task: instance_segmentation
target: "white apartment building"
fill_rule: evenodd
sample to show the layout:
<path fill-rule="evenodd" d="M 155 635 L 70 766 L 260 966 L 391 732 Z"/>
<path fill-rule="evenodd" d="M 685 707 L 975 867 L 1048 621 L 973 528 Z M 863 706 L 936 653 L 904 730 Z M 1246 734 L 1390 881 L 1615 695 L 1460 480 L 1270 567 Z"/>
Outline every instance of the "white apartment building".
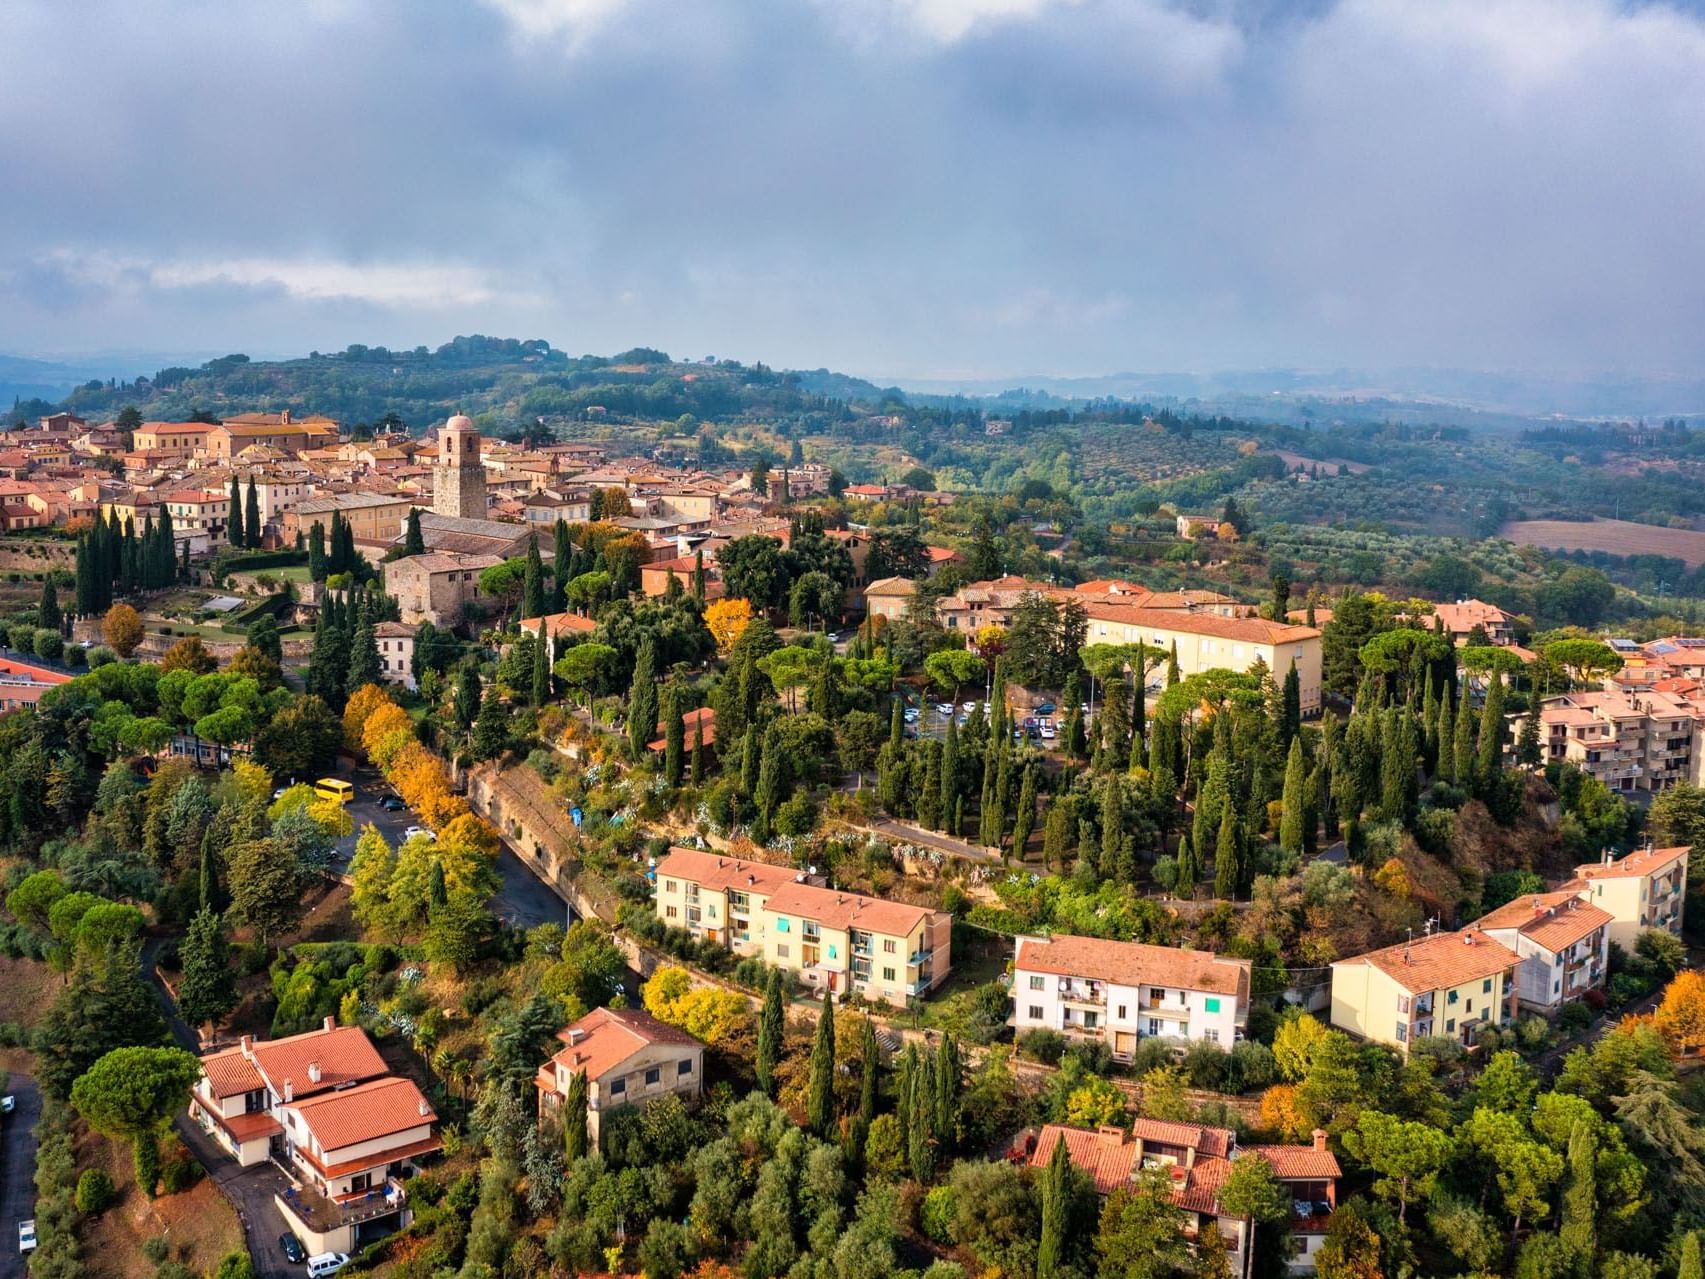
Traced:
<path fill-rule="evenodd" d="M 1107 1043 L 1117 1060 L 1130 1060 L 1141 1037 L 1208 1041 L 1229 1047 L 1242 1035 L 1247 1019 L 1251 979 L 1251 962 L 1201 951 L 1073 936 L 1050 938 L 1019 937 L 1013 964 L 1014 1025 L 1018 1033 L 1040 1028 Z"/>
<path fill-rule="evenodd" d="M 1522 959 L 1516 970 L 1517 999 L 1523 1007 L 1547 1014 L 1605 984 L 1613 915 L 1570 889 L 1522 896 L 1476 920 L 1476 924 L 1488 937 L 1515 952 Z"/>

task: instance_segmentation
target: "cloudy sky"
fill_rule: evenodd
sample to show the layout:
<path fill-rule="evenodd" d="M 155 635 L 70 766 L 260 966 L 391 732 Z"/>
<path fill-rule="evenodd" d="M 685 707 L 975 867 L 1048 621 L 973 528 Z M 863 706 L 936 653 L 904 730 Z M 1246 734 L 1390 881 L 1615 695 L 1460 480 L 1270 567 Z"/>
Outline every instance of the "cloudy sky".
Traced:
<path fill-rule="evenodd" d="M 0 352 L 43 354 L 123 349 L 292 353 L 347 345 L 436 343 L 466 331 L 546 339 L 572 353 L 639 344 L 891 378 L 1334 365 L 1438 365 L 1554 371 L 1705 372 L 1705 20 L 1699 8 L 1623 0 L 200 0 L 7 0 L 0 8 Z"/>

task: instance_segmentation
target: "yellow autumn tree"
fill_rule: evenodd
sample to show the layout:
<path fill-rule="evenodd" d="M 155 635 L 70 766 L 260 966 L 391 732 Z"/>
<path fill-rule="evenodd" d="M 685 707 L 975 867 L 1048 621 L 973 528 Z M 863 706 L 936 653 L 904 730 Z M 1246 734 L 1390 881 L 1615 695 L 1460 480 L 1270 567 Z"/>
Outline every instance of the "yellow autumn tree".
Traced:
<path fill-rule="evenodd" d="M 1666 988 L 1662 999 L 1652 1017 L 1652 1024 L 1664 1039 L 1671 1052 L 1678 1056 L 1697 1055 L 1705 1045 L 1705 975 L 1695 970 L 1684 970 L 1675 977 Z"/>
<path fill-rule="evenodd" d="M 1296 1086 L 1288 1084 L 1276 1084 L 1269 1087 L 1262 1096 L 1259 1113 L 1262 1126 L 1288 1140 L 1300 1140 L 1308 1133 L 1309 1126 L 1298 1105 Z"/>
<path fill-rule="evenodd" d="M 694 986 L 690 974 L 679 966 L 668 965 L 658 969 L 642 988 L 642 1002 L 647 1012 L 665 1022 L 678 1026 L 708 1045 L 714 1046 L 742 1032 L 753 1020 L 750 1001 L 740 993 L 720 988 Z"/>
<path fill-rule="evenodd" d="M 752 606 L 746 599 L 724 598 L 711 603 L 706 607 L 704 615 L 705 625 L 712 635 L 720 656 L 726 657 L 741 634 L 753 618 Z"/>
<path fill-rule="evenodd" d="M 364 727 L 370 716 L 382 706 L 395 704 L 387 690 L 377 684 L 365 684 L 349 697 L 342 719 L 345 743 L 353 751 L 365 750 Z"/>
<path fill-rule="evenodd" d="M 1406 900 L 1412 895 L 1413 885 L 1408 870 L 1400 859 L 1394 857 L 1387 860 L 1374 875 L 1374 883 L 1383 890 L 1400 899 Z"/>

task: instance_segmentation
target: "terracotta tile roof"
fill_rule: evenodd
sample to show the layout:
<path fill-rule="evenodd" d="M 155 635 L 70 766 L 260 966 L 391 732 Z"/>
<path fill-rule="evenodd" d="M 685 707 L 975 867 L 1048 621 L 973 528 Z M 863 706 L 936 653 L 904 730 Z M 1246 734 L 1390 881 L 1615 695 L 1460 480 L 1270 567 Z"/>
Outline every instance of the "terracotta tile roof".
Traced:
<path fill-rule="evenodd" d="M 1613 915 L 1582 899 L 1573 891 L 1564 889 L 1542 894 L 1521 896 L 1476 921 L 1476 926 L 1489 932 L 1512 929 L 1551 951 L 1560 951 L 1587 937 L 1597 929 L 1613 922 Z"/>
<path fill-rule="evenodd" d="M 594 619 L 570 612 L 546 614 L 543 619 L 537 618 L 522 619 L 519 624 L 522 629 L 536 635 L 542 623 L 548 625 L 550 634 L 553 638 L 565 632 L 589 632 L 595 629 L 597 624 Z"/>
<path fill-rule="evenodd" d="M 1321 632 L 1317 628 L 1279 623 L 1257 618 L 1229 618 L 1213 614 L 1181 612 L 1176 610 L 1144 608 L 1118 604 L 1091 602 L 1084 606 L 1089 619 L 1160 630 L 1168 630 L 1258 644 L 1284 644 L 1319 638 Z"/>
<path fill-rule="evenodd" d="M 227 1118 L 212 1108 L 203 1106 L 198 1108 L 225 1130 L 239 1143 L 283 1133 L 282 1124 L 270 1114 L 265 1112 L 247 1113 Z"/>
<path fill-rule="evenodd" d="M 1440 933 L 1336 962 L 1334 968 L 1356 964 L 1372 964 L 1413 995 L 1456 986 L 1496 975 L 1516 966 L 1520 961 L 1515 952 L 1487 936 L 1475 926 L 1452 933 Z"/>
<path fill-rule="evenodd" d="M 915 581 L 901 577 L 889 577 L 872 582 L 864 590 L 865 596 L 890 597 L 909 597 L 916 594 L 917 585 Z"/>
<path fill-rule="evenodd" d="M 1575 867 L 1577 877 L 1588 880 L 1638 877 L 1660 872 L 1672 862 L 1690 851 L 1686 845 L 1666 848 L 1654 848 L 1639 850 L 1609 864 L 1595 863 Z"/>
<path fill-rule="evenodd" d="M 1251 961 L 1221 956 L 1211 952 L 1075 936 L 1057 936 L 1050 939 L 1019 938 L 1014 963 L 1015 970 L 1104 979 L 1117 984 L 1131 986 L 1150 985 L 1243 995 L 1249 990 Z"/>
<path fill-rule="evenodd" d="M 670 1044 L 685 1047 L 701 1047 L 700 1041 L 685 1031 L 667 1024 L 639 1009 L 599 1008 L 559 1032 L 557 1037 L 566 1045 L 550 1060 L 565 1067 L 572 1073 L 586 1072 L 594 1082 L 615 1070 L 645 1048 L 658 1044 Z M 554 1077 L 542 1071 L 536 1082 L 554 1089 Z"/>
<path fill-rule="evenodd" d="M 280 1039 L 254 1043 L 253 1050 L 255 1062 L 275 1090 L 281 1095 L 286 1081 L 290 1082 L 296 1099 L 333 1089 L 340 1085 L 372 1079 L 386 1074 L 388 1069 L 363 1029 L 357 1026 L 343 1027 L 334 1026 Z M 310 1080 L 310 1065 L 317 1065 L 320 1075 L 318 1084 Z"/>
<path fill-rule="evenodd" d="M 1118 1130 L 1110 1128 L 1091 1130 L 1048 1123 L 1043 1128 L 1028 1161 L 1033 1168 L 1044 1168 L 1051 1162 L 1054 1148 L 1061 1139 L 1065 1141 L 1070 1159 L 1076 1167 L 1090 1177 L 1098 1194 L 1106 1195 L 1131 1181 L 1140 1147 Z"/>
<path fill-rule="evenodd" d="M 672 848 L 655 870 L 659 879 L 667 877 L 688 880 L 718 891 L 730 889 L 769 894 L 794 881 L 800 873 L 793 868 L 683 848 Z"/>
<path fill-rule="evenodd" d="M 209 1081 L 214 1097 L 221 1099 L 261 1089 L 265 1086 L 264 1081 L 253 1063 L 243 1055 L 240 1048 L 232 1048 L 202 1058 L 203 1070 Z"/>
<path fill-rule="evenodd" d="M 910 904 L 799 883 L 790 883 L 771 893 L 765 908 L 772 913 L 797 916 L 840 930 L 852 928 L 903 938 L 937 912 Z"/>
<path fill-rule="evenodd" d="M 1291 1145 L 1256 1145 L 1242 1148 L 1266 1159 L 1273 1167 L 1276 1176 L 1282 1180 L 1330 1180 L 1342 1176 L 1342 1171 L 1334 1155 L 1329 1151 L 1317 1149 L 1313 1146 Z"/>
<path fill-rule="evenodd" d="M 443 1147 L 440 1136 L 433 1135 L 410 1143 L 390 1147 L 341 1162 L 329 1164 L 315 1157 L 308 1146 L 297 1146 L 296 1154 L 317 1170 L 326 1178 L 335 1178 L 375 1168 L 381 1165 L 436 1152 Z"/>
<path fill-rule="evenodd" d="M 697 734 L 703 746 L 713 746 L 716 742 L 715 712 L 713 708 L 704 707 L 687 712 L 683 715 L 685 749 L 690 750 Z M 647 744 L 649 752 L 661 752 L 667 750 L 667 727 L 661 719 L 653 730 L 661 735 Z"/>
<path fill-rule="evenodd" d="M 1234 1134 L 1229 1130 L 1187 1123 L 1143 1118 L 1133 1121 L 1130 1135 L 1143 1141 L 1194 1149 L 1203 1154 L 1223 1157 L 1228 1155 L 1234 1143 Z"/>
<path fill-rule="evenodd" d="M 437 1115 L 412 1080 L 388 1075 L 346 1089 L 297 1100 L 292 1104 L 325 1153 L 335 1151 L 434 1122 Z"/>

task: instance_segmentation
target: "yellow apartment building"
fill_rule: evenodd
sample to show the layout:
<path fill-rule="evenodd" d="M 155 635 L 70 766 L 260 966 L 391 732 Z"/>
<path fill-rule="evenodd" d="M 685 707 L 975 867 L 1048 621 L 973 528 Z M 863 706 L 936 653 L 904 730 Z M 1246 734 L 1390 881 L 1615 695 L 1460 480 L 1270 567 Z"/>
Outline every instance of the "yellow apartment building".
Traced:
<path fill-rule="evenodd" d="M 1609 941 L 1631 954 L 1640 933 L 1647 928 L 1662 928 L 1678 936 L 1682 931 L 1689 851 L 1688 847 L 1646 848 L 1614 861 L 1607 855 L 1603 862 L 1576 866 L 1575 878 L 1562 886 L 1610 914 Z"/>
<path fill-rule="evenodd" d="M 199 423 L 149 421 L 142 424 L 133 431 L 132 448 L 137 451 L 165 454 L 175 458 L 191 458 L 207 448 L 209 432 L 214 428 L 209 424 Z"/>
<path fill-rule="evenodd" d="M 1413 1040 L 1432 1035 L 1467 1043 L 1481 1024 L 1513 1021 L 1518 1001 L 1517 971 L 1522 957 L 1473 926 L 1454 933 L 1440 933 L 1333 963 L 1330 1024 L 1353 1035 L 1389 1045 L 1406 1056 Z"/>
<path fill-rule="evenodd" d="M 659 920 L 797 974 L 803 984 L 831 993 L 853 991 L 864 997 L 903 1006 L 909 998 L 925 994 L 946 979 L 951 967 L 951 918 L 944 912 L 813 885 L 791 868 L 677 847 L 656 868 L 656 908 Z"/>
<path fill-rule="evenodd" d="M 292 508 L 287 508 L 282 521 L 287 541 L 293 541 L 297 528 L 306 542 L 316 525 L 322 525 L 328 538 L 333 514 L 337 512 L 350 527 L 356 542 L 393 542 L 405 532 L 409 511 L 414 505 L 413 499 L 401 495 L 349 492 L 314 496 L 301 500 Z"/>

